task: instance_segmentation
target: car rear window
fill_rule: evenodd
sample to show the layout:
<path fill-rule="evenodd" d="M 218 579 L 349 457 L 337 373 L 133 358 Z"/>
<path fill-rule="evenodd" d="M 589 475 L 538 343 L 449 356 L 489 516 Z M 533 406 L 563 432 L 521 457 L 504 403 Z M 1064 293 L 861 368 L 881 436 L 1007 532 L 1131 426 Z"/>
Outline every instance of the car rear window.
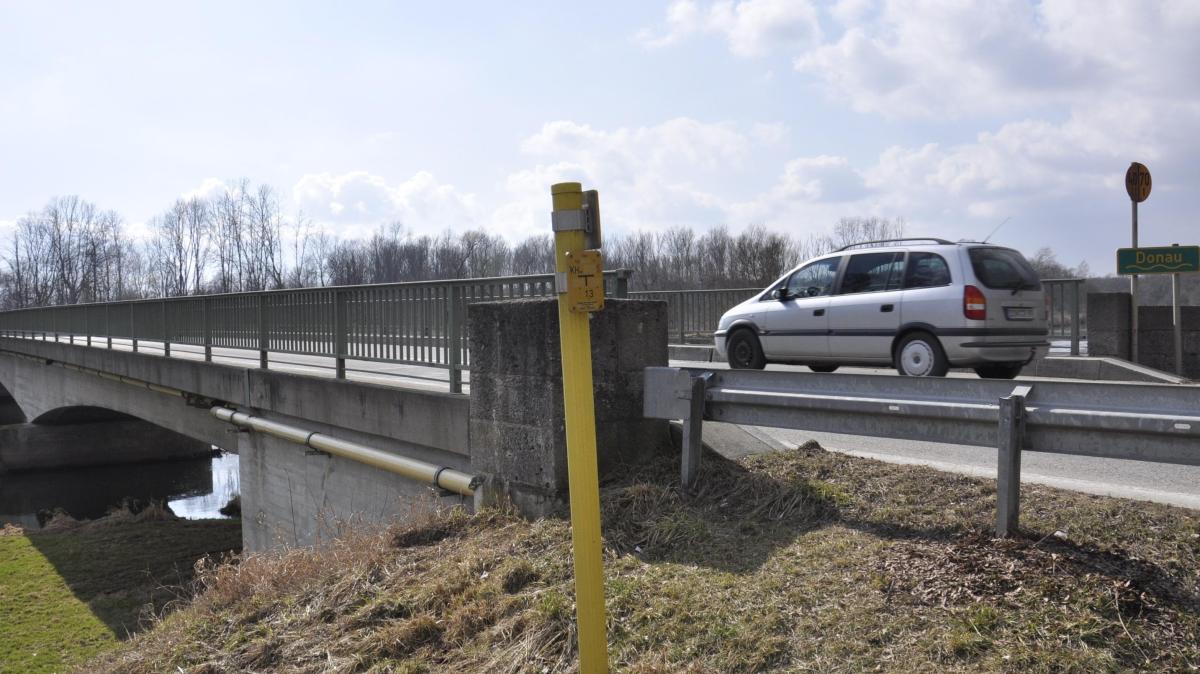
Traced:
<path fill-rule="evenodd" d="M 995 289 L 1017 289 L 1039 290 L 1041 286 L 1037 273 L 1018 251 L 1004 248 L 970 248 L 969 255 L 976 278 L 987 287 Z"/>
<path fill-rule="evenodd" d="M 904 287 L 909 289 L 944 286 L 951 284 L 951 276 L 946 261 L 939 254 L 924 252 L 913 252 L 909 254 L 905 274 Z"/>

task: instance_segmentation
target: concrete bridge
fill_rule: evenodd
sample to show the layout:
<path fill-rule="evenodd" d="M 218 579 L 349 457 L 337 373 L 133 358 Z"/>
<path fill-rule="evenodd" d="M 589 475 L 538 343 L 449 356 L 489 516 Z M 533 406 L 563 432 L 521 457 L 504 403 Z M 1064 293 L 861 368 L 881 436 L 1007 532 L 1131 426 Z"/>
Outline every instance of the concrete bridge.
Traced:
<path fill-rule="evenodd" d="M 139 333 L 132 303 L 106 305 L 108 331 L 42 330 L 33 312 L 0 314 L 0 385 L 26 422 L 0 430 L 0 467 L 6 454 L 30 462 L 83 464 L 177 455 L 217 446 L 240 454 L 244 548 L 257 551 L 277 545 L 313 544 L 332 536 L 349 521 L 382 522 L 440 505 L 460 504 L 472 508 L 503 496 L 534 515 L 555 511 L 565 504 L 566 476 L 556 299 L 545 297 L 473 304 L 457 326 L 445 320 L 440 334 L 419 323 L 403 323 L 406 314 L 434 309 L 428 304 L 379 303 L 375 310 L 394 319 L 350 323 L 346 336 L 323 341 L 342 345 L 326 356 L 313 351 L 321 338 L 319 317 L 309 329 L 282 322 L 261 342 L 224 346 L 227 334 L 257 333 L 265 321 L 251 314 L 248 325 L 215 321 L 212 306 L 194 316 L 208 326 L 199 340 L 173 341 L 169 326 Z M 665 445 L 668 431 L 662 422 L 642 418 L 642 369 L 667 363 L 666 305 L 660 301 L 614 300 L 593 322 L 601 468 Z M 456 339 L 451 330 L 460 330 L 462 362 L 471 362 L 469 393 L 453 392 L 453 359 L 436 342 Z M 361 360 L 345 356 L 374 353 L 407 355 L 402 342 L 428 349 L 430 363 L 407 358 Z M 419 466 L 432 480 L 416 480 L 378 467 L 392 462 Z M 209 302 L 255 302 L 262 308 L 278 298 L 256 293 L 247 298 L 226 295 Z M 123 329 L 113 329 L 114 311 L 131 317 Z M 50 320 L 73 326 L 68 306 Z M 256 431 L 228 421 L 254 418 Z M 300 346 L 276 352 L 271 346 L 284 343 Z M 450 369 L 451 380 L 429 375 Z M 164 316 L 176 309 L 156 302 Z M 362 305 L 343 312 L 368 311 Z"/>

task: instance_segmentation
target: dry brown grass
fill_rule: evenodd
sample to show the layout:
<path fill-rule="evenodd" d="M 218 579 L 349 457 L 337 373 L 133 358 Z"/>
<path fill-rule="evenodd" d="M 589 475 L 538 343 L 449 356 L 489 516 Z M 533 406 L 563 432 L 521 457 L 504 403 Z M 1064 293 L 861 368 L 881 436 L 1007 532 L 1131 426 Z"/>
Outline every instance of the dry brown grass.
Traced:
<path fill-rule="evenodd" d="M 641 673 L 786 671 L 1015 672 L 1195 671 L 1200 658 L 1200 518 L 1193 511 L 1032 487 L 1025 490 L 1022 538 L 997 542 L 986 535 L 994 505 L 994 482 L 830 454 L 811 444 L 794 452 L 730 461 L 706 455 L 700 490 L 686 495 L 673 486 L 677 467 L 672 459 L 632 470 L 603 487 L 610 653 L 616 670 Z M 527 522 L 497 511 L 470 516 L 456 510 L 386 533 L 349 535 L 319 550 L 291 550 L 198 569 L 196 600 L 120 651 L 86 667 L 88 672 L 576 672 L 569 528 L 563 521 Z"/>

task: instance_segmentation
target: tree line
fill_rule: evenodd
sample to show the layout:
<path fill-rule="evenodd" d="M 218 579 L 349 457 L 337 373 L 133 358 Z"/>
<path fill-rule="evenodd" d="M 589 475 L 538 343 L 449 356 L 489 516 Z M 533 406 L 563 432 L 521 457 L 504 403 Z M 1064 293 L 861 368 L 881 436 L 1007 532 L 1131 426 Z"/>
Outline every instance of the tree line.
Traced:
<path fill-rule="evenodd" d="M 285 217 L 275 189 L 243 179 L 214 196 L 182 198 L 148 221 L 149 237 L 135 240 L 126 230 L 121 216 L 76 196 L 51 198 L 44 207 L 21 218 L 0 258 L 0 306 L 6 309 L 61 304 L 306 287 L 538 274 L 553 272 L 554 243 L 549 233 L 510 243 L 501 236 L 482 229 L 419 236 L 398 223 L 382 224 L 366 239 L 337 238 L 326 227 L 303 217 Z M 700 233 L 686 226 L 609 236 L 604 243 L 606 269 L 632 268 L 631 289 L 666 289 L 763 287 L 801 260 L 860 241 L 904 236 L 905 222 L 880 218 L 841 218 L 827 233 L 770 231 L 757 224 L 735 234 L 723 225 Z M 1051 252 L 1043 250 L 1033 260 L 1046 277 L 1071 275 L 1075 271 L 1057 264 Z"/>

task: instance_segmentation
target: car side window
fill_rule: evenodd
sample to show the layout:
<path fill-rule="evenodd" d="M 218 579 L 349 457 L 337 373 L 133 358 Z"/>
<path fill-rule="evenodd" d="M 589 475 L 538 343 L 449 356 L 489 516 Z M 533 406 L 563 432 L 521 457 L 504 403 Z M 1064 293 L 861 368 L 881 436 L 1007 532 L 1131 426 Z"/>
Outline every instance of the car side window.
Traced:
<path fill-rule="evenodd" d="M 922 252 L 913 252 L 909 254 L 905 275 L 904 285 L 906 289 L 944 286 L 951 284 L 951 276 L 947 263 L 943 257 L 934 253 Z"/>
<path fill-rule="evenodd" d="M 900 287 L 902 277 L 903 253 L 890 252 L 858 254 L 851 256 L 843 275 L 838 294 L 846 294 L 894 290 Z"/>
<path fill-rule="evenodd" d="M 785 285 L 788 291 L 789 297 L 800 298 L 822 296 L 831 294 L 841 258 L 839 257 L 816 261 L 799 269 L 791 275 Z"/>

